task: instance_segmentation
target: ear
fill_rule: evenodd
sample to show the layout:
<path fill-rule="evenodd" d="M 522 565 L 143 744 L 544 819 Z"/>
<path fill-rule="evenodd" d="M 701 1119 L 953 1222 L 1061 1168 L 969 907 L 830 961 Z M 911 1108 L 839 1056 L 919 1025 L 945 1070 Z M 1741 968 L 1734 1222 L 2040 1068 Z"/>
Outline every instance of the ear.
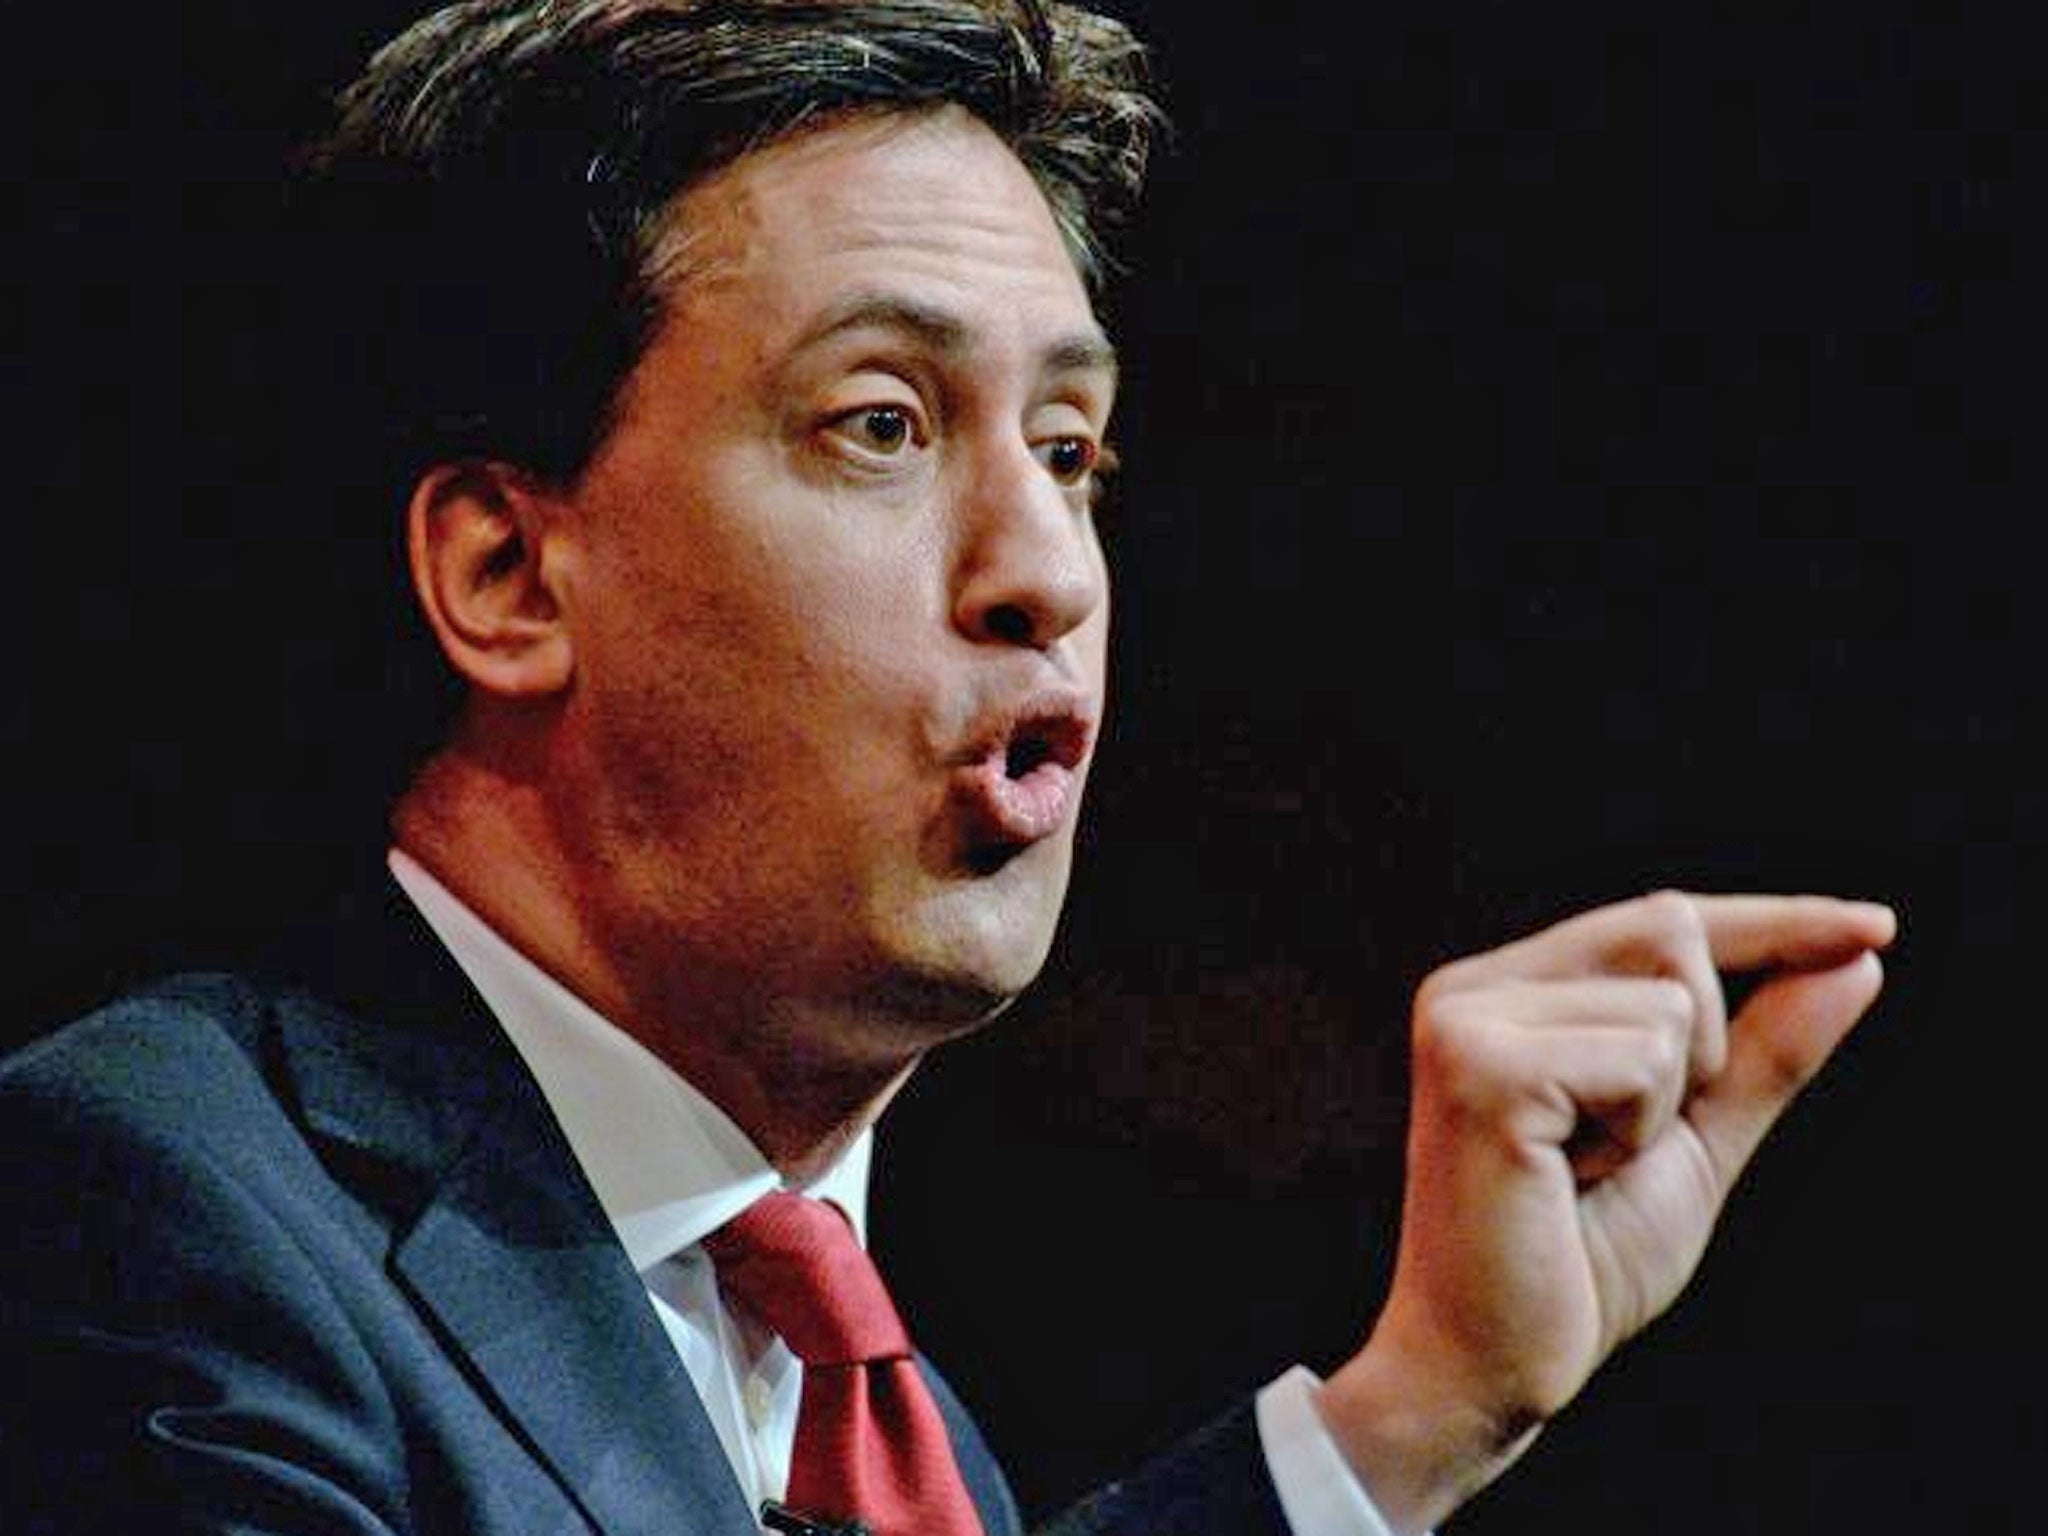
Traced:
<path fill-rule="evenodd" d="M 549 537 L 560 504 L 511 465 L 471 461 L 436 466 L 420 478 L 408 507 L 407 542 L 410 572 L 415 592 L 449 662 L 477 691 L 506 698 L 538 698 L 563 690 L 573 673 L 573 647 L 559 599 L 559 562 Z"/>

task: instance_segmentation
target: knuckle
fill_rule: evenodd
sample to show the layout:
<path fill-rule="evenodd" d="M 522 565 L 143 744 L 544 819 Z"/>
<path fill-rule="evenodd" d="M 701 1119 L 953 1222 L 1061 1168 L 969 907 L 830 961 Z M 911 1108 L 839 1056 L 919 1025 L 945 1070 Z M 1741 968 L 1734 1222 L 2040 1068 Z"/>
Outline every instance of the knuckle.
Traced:
<path fill-rule="evenodd" d="M 1417 1006 L 1413 1047 L 1414 1062 L 1419 1073 L 1430 1079 L 1449 1102 L 1471 1106 L 1492 1098 L 1497 1072 L 1493 1066 L 1494 1052 L 1489 1048 L 1494 1016 L 1481 997 L 1455 992 L 1436 997 L 1426 1006 Z"/>
<path fill-rule="evenodd" d="M 1606 1086 L 1598 1102 L 1599 1119 L 1607 1134 L 1620 1144 L 1635 1150 L 1654 1137 L 1666 1112 L 1676 1105 L 1669 1074 L 1647 1055 L 1639 1055 L 1624 1069 L 1617 1070 Z"/>
<path fill-rule="evenodd" d="M 1689 1042 L 1686 1032 L 1666 1029 L 1653 1031 L 1646 1035 L 1643 1060 L 1644 1070 L 1653 1089 L 1659 1089 L 1686 1071 L 1689 1059 Z"/>
<path fill-rule="evenodd" d="M 1642 896 L 1637 903 L 1639 915 L 1646 929 L 1659 940 L 1674 946 L 1703 942 L 1705 938 L 1704 921 L 1696 904 L 1680 890 L 1667 888 Z"/>
<path fill-rule="evenodd" d="M 1440 1053 L 1461 1048 L 1462 1037 L 1470 1031 L 1473 1006 L 1470 997 L 1454 991 L 1434 990 L 1426 983 L 1417 996 L 1414 1015 L 1415 1048 L 1419 1051 Z"/>
<path fill-rule="evenodd" d="M 1470 970 L 1470 960 L 1455 960 L 1440 966 L 1426 976 L 1418 988 L 1415 1000 L 1415 1010 L 1418 1015 L 1435 1010 L 1445 997 L 1455 994 L 1465 983 L 1464 979 Z"/>
<path fill-rule="evenodd" d="M 1699 999 L 1694 989 L 1681 980 L 1671 977 L 1659 977 L 1651 980 L 1650 984 L 1656 991 L 1656 1016 L 1682 1029 L 1691 1027 L 1696 1021 L 1699 1010 Z"/>

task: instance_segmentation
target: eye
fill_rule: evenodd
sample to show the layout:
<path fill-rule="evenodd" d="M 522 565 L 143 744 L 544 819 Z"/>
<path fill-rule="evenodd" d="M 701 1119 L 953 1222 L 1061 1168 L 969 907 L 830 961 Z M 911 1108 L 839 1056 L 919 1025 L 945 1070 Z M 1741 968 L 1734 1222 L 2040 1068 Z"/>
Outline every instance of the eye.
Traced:
<path fill-rule="evenodd" d="M 921 445 L 922 439 L 917 418 L 907 406 L 887 404 L 861 407 L 834 419 L 829 428 L 866 454 L 883 458 L 897 458 L 909 447 Z"/>
<path fill-rule="evenodd" d="M 1039 445 L 1038 451 L 1041 459 L 1054 479 L 1063 486 L 1077 486 L 1083 484 L 1097 465 L 1102 453 L 1099 446 L 1088 438 L 1077 436 L 1062 436 L 1053 438 Z"/>

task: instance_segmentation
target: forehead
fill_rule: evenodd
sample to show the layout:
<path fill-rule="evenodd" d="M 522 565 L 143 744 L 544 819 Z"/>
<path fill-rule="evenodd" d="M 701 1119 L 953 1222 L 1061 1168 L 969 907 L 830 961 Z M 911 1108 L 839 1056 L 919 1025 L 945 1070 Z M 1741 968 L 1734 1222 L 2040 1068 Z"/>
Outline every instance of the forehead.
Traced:
<path fill-rule="evenodd" d="M 673 209 L 660 262 L 673 316 L 742 307 L 750 330 L 765 343 L 786 342 L 833 310 L 897 308 L 942 316 L 981 339 L 1034 342 L 1033 332 L 1057 332 L 1069 349 L 1083 338 L 1108 355 L 1086 289 L 1047 201 L 1028 170 L 988 127 L 956 107 L 843 121 L 752 152 L 687 192 Z"/>

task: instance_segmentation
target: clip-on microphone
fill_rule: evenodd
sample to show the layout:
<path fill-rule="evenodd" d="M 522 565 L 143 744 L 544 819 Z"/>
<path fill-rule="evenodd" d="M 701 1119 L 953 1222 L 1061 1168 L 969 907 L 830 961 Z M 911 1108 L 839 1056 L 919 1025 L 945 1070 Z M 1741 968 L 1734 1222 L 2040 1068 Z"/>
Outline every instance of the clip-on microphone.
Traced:
<path fill-rule="evenodd" d="M 764 1529 L 782 1533 L 786 1536 L 873 1536 L 868 1526 L 857 1520 L 839 1524 L 821 1520 L 799 1513 L 771 1499 L 762 1501 L 760 1517 Z"/>

